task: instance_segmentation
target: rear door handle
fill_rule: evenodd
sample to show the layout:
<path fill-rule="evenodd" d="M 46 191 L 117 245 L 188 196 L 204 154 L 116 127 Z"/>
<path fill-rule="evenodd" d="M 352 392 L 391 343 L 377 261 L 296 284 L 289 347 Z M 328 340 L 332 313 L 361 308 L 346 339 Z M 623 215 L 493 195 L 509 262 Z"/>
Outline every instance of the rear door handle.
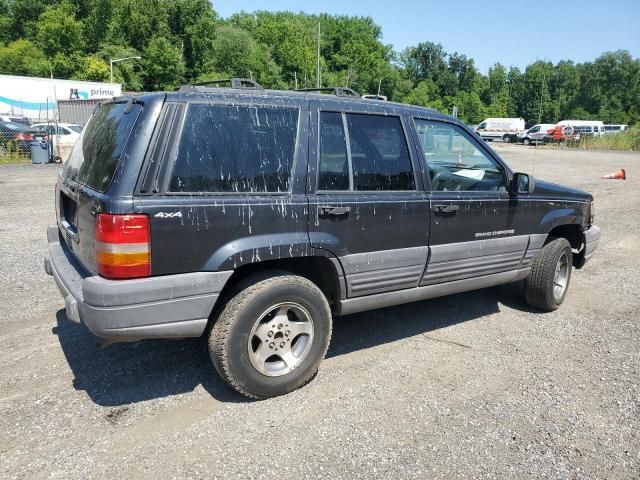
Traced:
<path fill-rule="evenodd" d="M 433 208 L 434 212 L 443 214 L 450 213 L 454 213 L 458 211 L 460 207 L 457 205 L 437 204 L 433 206 Z"/>
<path fill-rule="evenodd" d="M 351 212 L 351 207 L 345 206 L 347 207 L 325 206 L 318 206 L 318 214 L 321 216 L 326 216 L 330 215 L 337 216 L 347 215 Z"/>

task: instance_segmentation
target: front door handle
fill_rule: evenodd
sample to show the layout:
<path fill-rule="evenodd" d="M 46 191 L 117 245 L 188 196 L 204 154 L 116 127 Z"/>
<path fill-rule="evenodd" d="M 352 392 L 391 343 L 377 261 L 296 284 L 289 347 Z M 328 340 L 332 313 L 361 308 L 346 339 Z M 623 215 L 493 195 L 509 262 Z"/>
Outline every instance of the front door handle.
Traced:
<path fill-rule="evenodd" d="M 434 212 L 442 214 L 454 214 L 460 209 L 459 205 L 436 204 L 433 207 Z"/>
<path fill-rule="evenodd" d="M 326 216 L 330 215 L 337 216 L 347 215 L 351 212 L 351 207 L 345 206 L 347 207 L 325 206 L 318 206 L 318 212 L 320 216 Z"/>

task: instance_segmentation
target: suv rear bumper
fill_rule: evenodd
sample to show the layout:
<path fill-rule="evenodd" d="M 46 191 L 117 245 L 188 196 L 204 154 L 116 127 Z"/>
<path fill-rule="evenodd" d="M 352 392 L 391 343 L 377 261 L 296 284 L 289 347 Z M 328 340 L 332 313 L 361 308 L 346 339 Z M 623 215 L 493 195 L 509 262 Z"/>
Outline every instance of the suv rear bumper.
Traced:
<path fill-rule="evenodd" d="M 44 258 L 44 267 L 47 274 L 52 275 L 64 299 L 67 317 L 72 321 L 84 324 L 95 336 L 114 341 L 132 341 L 150 338 L 179 338 L 200 336 L 205 331 L 209 316 L 222 289 L 233 272 L 200 272 L 127 280 L 108 280 L 98 276 L 85 275 L 65 243 L 61 242 L 57 225 L 47 229 L 48 253 Z"/>

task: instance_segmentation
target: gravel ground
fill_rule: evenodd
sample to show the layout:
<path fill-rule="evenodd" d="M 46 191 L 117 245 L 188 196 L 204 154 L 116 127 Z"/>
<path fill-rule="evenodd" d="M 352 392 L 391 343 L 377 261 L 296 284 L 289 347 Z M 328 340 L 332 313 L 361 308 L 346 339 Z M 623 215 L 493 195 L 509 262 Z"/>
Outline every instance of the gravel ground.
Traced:
<path fill-rule="evenodd" d="M 571 151 L 496 144 L 494 148 L 517 170 L 591 191 L 597 200 L 597 222 L 603 229 L 603 241 L 595 258 L 582 270 L 574 273 L 568 297 L 560 311 L 544 314 L 530 310 L 523 302 L 522 285 L 516 284 L 339 318 L 335 323 L 332 346 L 317 378 L 305 388 L 283 397 L 260 402 L 245 401 L 226 386 L 211 367 L 203 340 L 157 341 L 100 347 L 85 329 L 65 319 L 62 300 L 51 278 L 44 275 L 45 227 L 54 221 L 53 195 L 57 166 L 0 166 L 0 430 L 0 478 L 272 478 L 277 476 L 295 478 L 640 478 L 640 286 L 638 246 L 640 242 L 640 154 Z M 631 177 L 625 181 L 604 180 L 599 177 L 623 166 Z"/>

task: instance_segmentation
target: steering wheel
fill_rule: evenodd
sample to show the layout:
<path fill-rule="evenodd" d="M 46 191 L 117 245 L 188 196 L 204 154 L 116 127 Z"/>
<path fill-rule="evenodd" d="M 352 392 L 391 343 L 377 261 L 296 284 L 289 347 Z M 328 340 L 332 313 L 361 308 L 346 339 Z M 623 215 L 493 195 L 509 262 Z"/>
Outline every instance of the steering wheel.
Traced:
<path fill-rule="evenodd" d="M 432 191 L 444 190 L 440 184 L 446 182 L 446 177 L 448 177 L 450 173 L 446 167 L 438 166 L 430 167 L 429 169 L 431 188 Z"/>

